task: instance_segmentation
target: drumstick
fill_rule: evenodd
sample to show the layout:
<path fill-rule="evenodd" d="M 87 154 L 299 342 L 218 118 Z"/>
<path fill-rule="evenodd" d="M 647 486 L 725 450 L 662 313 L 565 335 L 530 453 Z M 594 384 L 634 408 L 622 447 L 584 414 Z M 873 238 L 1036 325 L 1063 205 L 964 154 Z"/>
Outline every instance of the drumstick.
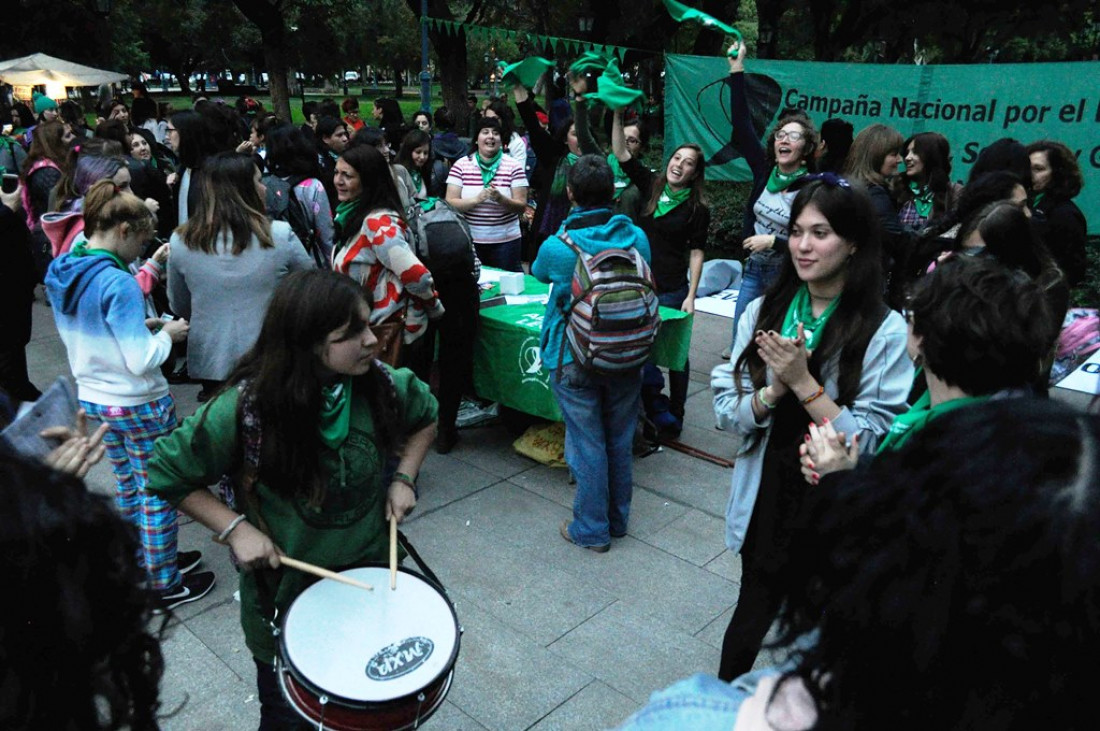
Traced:
<path fill-rule="evenodd" d="M 370 591 L 374 591 L 371 585 L 344 576 L 340 574 L 309 563 L 285 556 L 279 556 L 280 563 L 303 572 L 349 585 Z"/>
<path fill-rule="evenodd" d="M 389 543 L 390 580 L 391 590 L 396 590 L 397 568 L 397 521 L 395 516 L 391 516 L 390 520 Z"/>

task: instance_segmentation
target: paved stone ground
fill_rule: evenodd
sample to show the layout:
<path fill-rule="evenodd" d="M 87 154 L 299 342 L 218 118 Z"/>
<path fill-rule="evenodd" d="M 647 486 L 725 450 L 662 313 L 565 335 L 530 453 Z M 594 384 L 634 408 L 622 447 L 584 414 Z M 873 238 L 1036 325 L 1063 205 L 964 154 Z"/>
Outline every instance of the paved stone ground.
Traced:
<path fill-rule="evenodd" d="M 723 548 L 723 517 L 731 470 L 666 448 L 635 463 L 635 490 L 629 534 L 601 556 L 569 545 L 557 535 L 560 521 L 570 518 L 573 493 L 566 470 L 546 468 L 513 452 L 512 437 L 502 425 L 462 431 L 459 446 L 448 456 L 431 453 L 421 474 L 421 504 L 403 530 L 452 594 L 464 633 L 453 686 L 441 710 L 425 726 L 434 729 L 593 729 L 614 726 L 642 705 L 652 692 L 697 671 L 716 672 L 721 638 L 739 593 L 740 561 Z M 254 668 L 239 626 L 235 574 L 223 549 L 213 545 L 205 528 L 193 523 L 181 526 L 180 546 L 203 549 L 206 569 L 215 571 L 219 581 L 208 598 L 180 608 L 162 637 L 167 669 L 161 690 L 167 730 L 251 729 L 259 723 Z M 700 313 L 695 320 L 691 354 L 692 380 L 682 441 L 713 454 L 732 458 L 735 446 L 730 436 L 714 429 L 708 377 L 729 337 L 730 320 Z M 41 389 L 68 369 L 63 347 L 40 295 L 35 307 L 35 337 L 27 349 L 32 378 Z M 173 387 L 181 419 L 195 411 L 197 385 Z M 93 490 L 111 494 L 114 484 L 105 462 L 94 469 L 87 479 Z"/>

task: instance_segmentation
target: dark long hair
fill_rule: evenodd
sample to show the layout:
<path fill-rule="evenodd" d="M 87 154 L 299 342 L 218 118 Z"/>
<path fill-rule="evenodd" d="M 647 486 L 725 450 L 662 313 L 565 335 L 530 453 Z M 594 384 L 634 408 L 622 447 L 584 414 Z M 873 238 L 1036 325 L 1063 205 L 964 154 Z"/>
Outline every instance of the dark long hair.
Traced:
<path fill-rule="evenodd" d="M 690 149 L 696 154 L 697 162 L 695 174 L 689 184 L 690 194 L 685 204 L 690 207 L 691 217 L 694 217 L 696 210 L 701 206 L 706 207 L 705 192 L 705 156 L 700 146 L 694 143 L 685 143 L 677 147 L 669 157 L 669 161 L 679 151 L 683 149 Z M 654 176 L 652 187 L 648 200 L 643 210 L 643 215 L 652 215 L 656 208 L 657 203 L 667 183 L 667 166 L 668 160 L 665 160 L 665 165 L 660 174 Z"/>
<path fill-rule="evenodd" d="M 791 534 L 790 556 L 776 589 L 782 599 L 780 644 L 787 646 L 811 634 L 814 639 L 795 648 L 793 675 L 804 681 L 819 711 L 815 729 L 985 729 L 997 731 L 1033 729 L 1093 729 L 1094 677 L 1079 670 L 1080 659 L 1100 652 L 1100 542 L 1099 417 L 1080 413 L 1051 399 L 1005 399 L 959 409 L 929 422 L 900 450 L 879 455 L 868 468 L 850 472 L 811 492 Z"/>
<path fill-rule="evenodd" d="M 826 218 L 835 233 L 856 247 L 847 264 L 848 270 L 838 306 L 822 333 L 822 339 L 809 361 L 810 372 L 820 381 L 822 366 L 839 353 L 838 406 L 851 405 L 858 392 L 867 345 L 887 314 L 883 298 L 883 281 L 878 224 L 870 200 L 861 185 L 833 177 L 845 184 L 818 179 L 795 182 L 800 188 L 792 204 L 790 220 L 793 228 L 804 208 L 811 204 Z M 784 257 L 780 275 L 764 298 L 753 330 L 780 331 L 789 306 L 802 283 L 789 255 Z M 735 362 L 735 379 L 747 369 L 755 388 L 766 386 L 766 369 L 755 341 L 751 341 Z"/>
<path fill-rule="evenodd" d="M 939 218 L 953 206 L 953 195 L 950 178 L 952 167 L 951 162 L 950 143 L 943 135 L 933 132 L 922 132 L 914 135 L 907 139 L 902 148 L 903 157 L 911 145 L 923 164 L 925 181 L 933 195 L 933 206 L 931 218 Z M 906 176 L 898 176 L 906 180 L 899 180 L 896 192 L 900 204 L 913 199 L 913 194 L 908 185 Z"/>
<path fill-rule="evenodd" d="M 281 124 L 268 129 L 265 134 L 266 160 L 269 170 L 275 175 L 282 177 L 319 178 L 321 173 L 315 144 L 308 138 L 301 128 L 287 124 Z"/>
<path fill-rule="evenodd" d="M 136 530 L 118 514 L 109 498 L 90 492 L 79 479 L 0 449 L 0 577 L 10 600 L 0 603 L 0 631 L 3 635 L 3 651 L 0 655 L 0 687 L 4 688 L 4 703 L 0 703 L 0 727 L 11 729 L 149 729 L 157 729 L 158 689 L 164 666 L 158 636 L 165 623 L 150 623 L 155 600 L 145 571 L 136 558 L 142 549 Z"/>
<path fill-rule="evenodd" d="M 375 147 L 368 145 L 359 145 L 348 148 L 341 156 L 342 159 L 359 174 L 361 190 L 356 209 L 337 233 L 336 240 L 343 241 L 357 233 L 367 215 L 376 210 L 385 209 L 395 212 L 399 218 L 404 219 L 400 197 L 393 179 L 389 164 Z"/>
<path fill-rule="evenodd" d="M 396 162 L 411 172 L 416 171 L 422 176 L 425 186 L 428 190 L 432 190 L 432 171 L 435 158 L 432 149 L 432 140 L 431 135 L 419 129 L 413 129 L 406 134 L 402 140 L 397 156 Z M 416 167 L 412 159 L 412 152 L 425 144 L 429 145 L 429 155 L 422 169 Z"/>
<path fill-rule="evenodd" d="M 320 500 L 324 493 L 319 460 L 322 449 L 318 429 L 323 387 L 318 352 L 331 332 L 350 324 L 349 334 L 354 335 L 366 326 L 357 315 L 366 302 L 362 287 L 348 276 L 328 270 L 312 270 L 290 274 L 277 285 L 256 342 L 227 379 L 229 385 L 245 384 L 239 409 L 250 399 L 262 424 L 262 442 L 258 478 L 281 496 Z M 383 367 L 376 363 L 368 373 L 353 379 L 353 392 L 366 394 L 370 406 L 380 454 L 391 453 L 399 444 L 397 405 L 388 377 L 377 370 Z"/>
<path fill-rule="evenodd" d="M 261 248 L 272 248 L 274 244 L 270 222 L 266 216 L 265 205 L 254 185 L 256 166 L 251 155 L 232 152 L 217 153 L 205 162 L 200 178 L 202 192 L 192 216 L 177 230 L 188 248 L 210 254 L 217 252 L 216 242 L 221 235 L 232 236 L 232 253 L 236 256 L 250 246 L 253 235 L 257 238 Z"/>
<path fill-rule="evenodd" d="M 177 131 L 179 137 L 178 147 L 175 152 L 182 168 L 195 169 L 201 167 L 203 160 L 216 150 L 216 146 L 208 124 L 198 112 L 187 110 L 175 112 L 168 120 Z"/>

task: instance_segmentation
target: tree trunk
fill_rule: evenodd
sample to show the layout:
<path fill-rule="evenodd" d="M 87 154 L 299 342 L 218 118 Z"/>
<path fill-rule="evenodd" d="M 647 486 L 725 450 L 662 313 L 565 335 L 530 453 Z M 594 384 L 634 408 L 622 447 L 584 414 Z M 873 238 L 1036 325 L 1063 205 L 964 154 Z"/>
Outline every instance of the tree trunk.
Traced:
<path fill-rule="evenodd" d="M 400 100 L 403 95 L 404 87 L 404 70 L 395 66 L 393 69 L 394 79 L 394 95 L 395 99 Z"/>
<path fill-rule="evenodd" d="M 181 66 L 175 66 L 170 68 L 171 72 L 176 78 L 179 84 L 181 93 L 187 95 L 191 95 L 192 91 L 190 86 L 190 82 L 189 78 L 191 73 L 191 69 L 187 69 Z"/>
<path fill-rule="evenodd" d="M 429 29 L 429 38 L 438 58 L 440 79 L 444 105 L 453 113 L 456 121 L 456 130 L 461 136 L 466 133 L 468 121 L 468 113 L 466 104 L 468 67 L 466 49 L 467 39 L 464 31 L 460 30 L 454 35 L 434 29 Z M 428 13 L 430 17 L 450 20 L 455 18 L 446 0 L 428 0 Z M 421 0 L 406 0 L 406 4 L 418 19 L 421 15 Z"/>
<path fill-rule="evenodd" d="M 269 89 L 273 110 L 277 117 L 287 121 L 291 121 L 290 98 L 287 80 L 287 62 L 285 53 L 286 35 L 283 0 L 234 0 L 241 13 L 260 30 L 264 51 L 265 62 L 269 79 Z"/>

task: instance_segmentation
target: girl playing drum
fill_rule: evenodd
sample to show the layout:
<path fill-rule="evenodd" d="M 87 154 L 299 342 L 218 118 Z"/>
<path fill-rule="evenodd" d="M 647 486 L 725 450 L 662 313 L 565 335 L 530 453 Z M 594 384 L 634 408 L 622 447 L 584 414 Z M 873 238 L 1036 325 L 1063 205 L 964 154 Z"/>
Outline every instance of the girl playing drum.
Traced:
<path fill-rule="evenodd" d="M 326 270 L 292 273 L 276 288 L 257 342 L 228 379 L 231 385 L 159 443 L 150 470 L 150 488 L 216 533 L 240 561 L 241 620 L 247 644 L 256 661 L 262 728 L 292 727 L 301 722 L 281 697 L 272 664 L 277 650 L 270 624 L 311 581 L 305 574 L 279 570 L 283 554 L 335 570 L 388 558 L 387 521 L 393 515 L 399 522 L 416 506 L 415 476 L 435 436 L 436 402 L 425 385 L 406 369 L 392 370 L 374 359 L 376 340 L 368 327 L 370 310 L 360 286 L 347 276 Z M 230 508 L 205 488 L 226 474 L 233 489 L 235 506 Z M 390 479 L 386 464 L 398 464 Z"/>

